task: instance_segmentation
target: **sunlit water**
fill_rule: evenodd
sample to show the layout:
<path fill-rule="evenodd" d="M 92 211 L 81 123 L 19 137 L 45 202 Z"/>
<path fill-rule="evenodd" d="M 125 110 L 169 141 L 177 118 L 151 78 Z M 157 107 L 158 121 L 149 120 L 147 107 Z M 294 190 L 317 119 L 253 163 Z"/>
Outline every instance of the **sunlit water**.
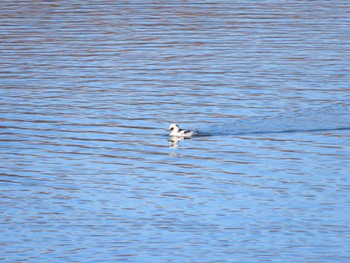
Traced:
<path fill-rule="evenodd" d="M 200 1 L 112 1 L 5 1 L 0 2 L 1 132 L 0 261 L 8 262 L 350 262 L 350 115 L 349 111 L 350 59 L 350 4 L 346 1 Z M 166 129 L 173 121 L 185 128 L 198 129 L 202 135 L 189 140 L 169 140 Z"/>

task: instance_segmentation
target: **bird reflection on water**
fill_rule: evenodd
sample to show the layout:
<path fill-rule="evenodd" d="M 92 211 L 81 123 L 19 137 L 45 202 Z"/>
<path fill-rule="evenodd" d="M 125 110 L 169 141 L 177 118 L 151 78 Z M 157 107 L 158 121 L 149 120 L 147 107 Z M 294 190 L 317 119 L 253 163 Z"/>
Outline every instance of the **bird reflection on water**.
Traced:
<path fill-rule="evenodd" d="M 172 148 L 178 148 L 180 145 L 180 141 L 187 140 L 191 140 L 191 138 L 184 137 L 180 137 L 172 136 L 169 139 L 169 147 Z"/>

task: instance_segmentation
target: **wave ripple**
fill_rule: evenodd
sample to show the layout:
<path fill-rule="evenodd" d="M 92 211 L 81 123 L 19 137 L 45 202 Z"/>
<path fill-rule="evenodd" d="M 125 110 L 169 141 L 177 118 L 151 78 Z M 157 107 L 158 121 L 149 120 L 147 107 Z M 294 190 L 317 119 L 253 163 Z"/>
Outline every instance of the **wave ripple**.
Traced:
<path fill-rule="evenodd" d="M 266 133 L 298 132 L 309 131 L 337 130 L 342 129 L 350 129 L 350 116 L 349 107 L 344 105 L 335 105 L 337 106 L 325 107 L 325 108 L 300 111 L 294 111 L 290 113 L 271 117 L 254 117 L 246 119 L 235 120 L 229 123 L 222 125 L 215 125 L 198 129 L 199 136 L 231 135 Z"/>

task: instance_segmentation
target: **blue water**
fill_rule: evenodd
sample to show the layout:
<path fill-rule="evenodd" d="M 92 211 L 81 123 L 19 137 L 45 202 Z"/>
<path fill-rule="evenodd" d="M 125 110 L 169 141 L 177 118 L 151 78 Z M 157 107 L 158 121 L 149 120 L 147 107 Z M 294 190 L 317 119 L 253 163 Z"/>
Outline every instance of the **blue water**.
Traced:
<path fill-rule="evenodd" d="M 345 1 L 245 1 L 237 3 L 230 1 L 152 1 L 148 3 L 137 1 L 118 2 L 114 1 L 16 2 L 4 0 L 0 4 L 0 119 L 0 231 L 0 261 L 5 262 L 291 262 L 350 262 L 350 115 L 349 110 L 350 62 L 349 3 Z M 170 123 L 177 123 L 183 128 L 196 129 L 203 135 L 187 140 L 169 140 L 166 130 Z"/>
<path fill-rule="evenodd" d="M 226 121 L 224 124 L 208 126 L 207 125 L 200 128 L 195 129 L 197 137 L 204 136 L 238 135 L 262 134 L 296 132 L 317 132 L 343 130 L 350 130 L 350 113 L 349 108 L 343 105 L 334 105 L 330 107 L 310 109 L 302 111 L 291 111 L 279 115 L 273 114 L 267 117 L 253 117 L 241 119 L 237 119 L 232 121 Z"/>

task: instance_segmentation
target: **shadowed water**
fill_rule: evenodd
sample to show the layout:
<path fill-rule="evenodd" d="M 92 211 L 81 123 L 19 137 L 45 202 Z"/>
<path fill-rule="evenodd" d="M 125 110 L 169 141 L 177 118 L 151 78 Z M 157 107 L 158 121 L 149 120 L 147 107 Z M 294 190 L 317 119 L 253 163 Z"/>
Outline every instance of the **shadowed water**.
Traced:
<path fill-rule="evenodd" d="M 343 105 L 338 105 L 331 107 L 302 111 L 288 112 L 281 115 L 265 117 L 250 117 L 250 118 L 233 121 L 218 125 L 214 125 L 197 129 L 197 136 L 209 136 L 232 135 L 245 135 L 260 133 L 270 133 L 301 132 L 316 132 L 342 130 L 350 130 L 350 113 L 349 108 Z"/>
<path fill-rule="evenodd" d="M 235 2 L 222 0 L 194 1 L 55 1 L 5 1 L 0 2 L 0 155 L 0 261 L 5 262 L 150 262 L 298 262 L 307 263 L 350 262 L 350 164 L 349 96 L 350 76 L 349 1 L 247 1 Z M 182 128 L 197 129 L 204 135 L 187 140 L 170 141 L 166 129 L 170 123 L 178 123 Z"/>

